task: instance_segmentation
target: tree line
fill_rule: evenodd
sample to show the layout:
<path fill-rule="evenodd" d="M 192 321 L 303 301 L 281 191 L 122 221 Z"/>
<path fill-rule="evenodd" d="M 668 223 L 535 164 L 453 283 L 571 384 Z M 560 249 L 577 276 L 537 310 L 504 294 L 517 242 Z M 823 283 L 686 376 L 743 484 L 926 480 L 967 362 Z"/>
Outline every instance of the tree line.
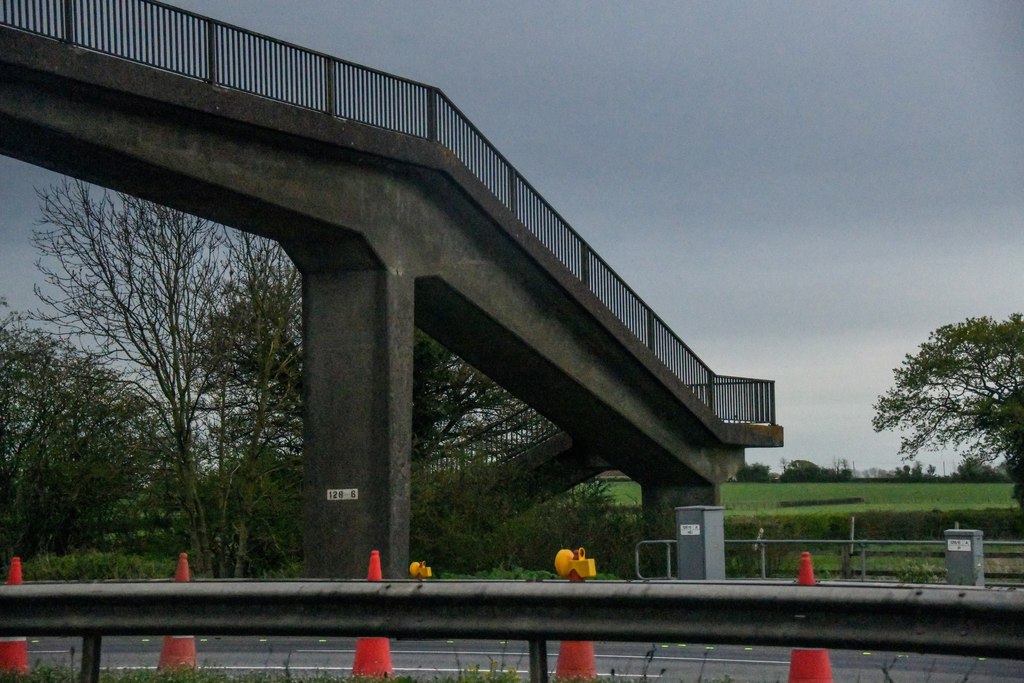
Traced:
<path fill-rule="evenodd" d="M 746 463 L 739 470 L 734 478 L 736 482 L 759 483 L 834 483 L 857 482 L 886 482 L 1009 483 L 1011 479 L 1005 463 L 998 466 L 968 456 L 963 458 L 954 471 L 947 475 L 939 475 L 934 465 L 925 466 L 918 460 L 890 470 L 873 468 L 865 472 L 854 472 L 846 460 L 839 460 L 830 467 L 823 467 L 806 460 L 783 461 L 781 474 L 773 474 L 769 466 L 762 463 Z"/>
<path fill-rule="evenodd" d="M 91 550 L 172 556 L 187 548 L 197 575 L 232 577 L 294 574 L 301 559 L 302 397 L 301 277 L 283 251 L 272 242 L 124 194 L 99 191 L 81 182 L 67 181 L 39 191 L 41 223 L 32 236 L 40 257 L 39 309 L 31 314 L 8 311 L 0 299 L 0 551 L 27 555 Z M 522 449 L 546 437 L 553 427 L 474 368 L 420 333 L 414 348 L 413 413 L 413 553 L 433 558 L 467 549 L 453 564 L 468 572 L 475 566 L 522 562 L 531 555 L 531 534 L 570 548 L 588 535 L 628 560 L 636 519 L 614 508 L 599 484 L 552 499 L 545 487 L 523 475 L 512 484 L 496 467 L 512 436 Z M 1016 313 L 1005 322 L 982 318 L 942 327 L 895 371 L 895 386 L 877 401 L 874 427 L 905 432 L 901 453 L 910 460 L 929 447 L 964 448 L 967 455 L 957 476 L 981 476 L 998 460 L 1015 483 L 1015 497 L 1024 502 L 1024 319 Z M 781 481 L 849 480 L 853 473 L 842 462 L 830 469 L 797 460 L 785 466 Z M 753 464 L 740 470 L 740 480 L 767 480 L 769 468 Z M 933 477 L 916 462 L 895 470 L 895 478 Z"/>

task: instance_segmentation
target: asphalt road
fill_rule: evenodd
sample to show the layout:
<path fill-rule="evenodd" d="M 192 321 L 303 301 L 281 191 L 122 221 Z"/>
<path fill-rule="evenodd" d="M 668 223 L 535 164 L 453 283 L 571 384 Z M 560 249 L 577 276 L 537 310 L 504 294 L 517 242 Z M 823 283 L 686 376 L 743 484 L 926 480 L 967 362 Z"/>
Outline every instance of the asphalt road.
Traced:
<path fill-rule="evenodd" d="M 783 648 L 703 645 L 692 643 L 595 643 L 596 665 L 599 676 L 629 679 L 655 679 L 686 683 L 727 679 L 737 683 L 763 683 L 787 680 L 791 650 Z M 914 683 L 1005 683 L 1024 680 L 1024 662 L 949 656 L 832 650 L 829 654 L 835 681 Z M 220 637 L 196 637 L 199 666 L 237 671 L 260 669 L 302 673 L 335 672 L 341 677 L 350 673 L 356 641 L 350 639 Z M 425 679 L 454 676 L 468 669 L 515 671 L 526 677 L 528 669 L 527 643 L 520 641 L 435 641 L 391 640 L 391 655 L 395 673 Z M 152 668 L 157 664 L 163 637 L 104 637 L 101 666 L 105 668 Z M 29 640 L 30 662 L 77 667 L 81 643 L 78 639 L 36 638 Z M 549 669 L 553 672 L 557 661 L 558 643 L 549 643 Z"/>

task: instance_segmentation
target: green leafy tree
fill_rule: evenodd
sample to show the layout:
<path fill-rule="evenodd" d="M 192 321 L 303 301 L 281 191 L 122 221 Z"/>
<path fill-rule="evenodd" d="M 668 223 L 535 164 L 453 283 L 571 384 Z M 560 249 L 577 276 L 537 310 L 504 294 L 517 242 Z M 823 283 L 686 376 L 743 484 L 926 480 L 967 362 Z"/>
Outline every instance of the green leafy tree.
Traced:
<path fill-rule="evenodd" d="M 28 327 L 22 316 L 12 314 L 0 318 L 0 547 L 9 553 L 58 553 L 93 548 L 133 550 L 133 537 L 152 530 L 155 520 L 147 495 L 153 478 L 155 422 L 142 397 L 114 371 L 99 364 L 94 358 L 39 330 Z"/>
<path fill-rule="evenodd" d="M 745 463 L 738 471 L 735 478 L 737 482 L 760 483 L 766 483 L 770 482 L 770 470 L 769 466 L 761 463 Z"/>
<path fill-rule="evenodd" d="M 218 575 L 238 577 L 264 573 L 296 560 L 301 554 L 301 449 L 302 445 L 301 362 L 301 278 L 296 268 L 276 243 L 245 233 L 230 233 L 228 242 L 229 268 L 217 309 L 211 317 L 207 341 L 209 370 L 216 381 L 204 406 L 215 429 L 210 437 L 216 465 L 207 473 L 206 481 L 214 514 L 214 553 L 218 560 Z"/>
<path fill-rule="evenodd" d="M 962 322 L 943 326 L 934 331 L 914 355 L 907 355 L 900 367 L 894 369 L 894 386 L 876 401 L 873 424 L 876 431 L 896 430 L 902 431 L 900 453 L 910 460 L 923 450 L 956 449 L 979 464 L 1005 458 L 1007 471 L 1014 483 L 1014 497 L 1024 508 L 1024 316 L 1014 312 L 1003 322 L 988 317 L 970 318 Z"/>
<path fill-rule="evenodd" d="M 829 471 L 807 460 L 795 460 L 785 464 L 782 474 L 779 476 L 779 482 L 788 483 L 824 482 L 830 479 Z"/>

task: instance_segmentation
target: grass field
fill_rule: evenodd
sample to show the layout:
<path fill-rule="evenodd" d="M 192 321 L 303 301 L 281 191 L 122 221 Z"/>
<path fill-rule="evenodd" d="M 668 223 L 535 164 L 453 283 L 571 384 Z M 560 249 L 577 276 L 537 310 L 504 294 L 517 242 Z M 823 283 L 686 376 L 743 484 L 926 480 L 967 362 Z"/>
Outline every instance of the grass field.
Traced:
<path fill-rule="evenodd" d="M 955 510 L 1001 508 L 1014 508 L 1016 504 L 1012 497 L 1012 484 L 918 483 L 852 483 L 764 484 L 730 483 L 722 486 L 722 496 L 727 516 L 770 512 L 774 514 L 803 514 L 817 512 L 853 513 L 866 510 L 917 511 L 922 510 Z M 611 482 L 610 489 L 617 500 L 624 504 L 637 504 L 641 501 L 640 486 L 634 482 Z M 864 503 L 812 506 L 782 507 L 779 503 L 793 501 L 849 499 L 862 498 Z"/>

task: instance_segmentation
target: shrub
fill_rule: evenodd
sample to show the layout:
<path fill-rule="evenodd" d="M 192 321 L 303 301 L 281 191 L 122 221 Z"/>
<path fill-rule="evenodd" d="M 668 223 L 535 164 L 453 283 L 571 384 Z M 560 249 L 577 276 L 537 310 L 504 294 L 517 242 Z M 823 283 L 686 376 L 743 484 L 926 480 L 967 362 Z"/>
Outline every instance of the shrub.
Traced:
<path fill-rule="evenodd" d="M 61 556 L 51 555 L 41 555 L 26 559 L 23 564 L 23 573 L 25 580 L 84 581 L 166 579 L 173 578 L 175 572 L 177 557 L 157 558 L 102 552 L 85 551 Z"/>

